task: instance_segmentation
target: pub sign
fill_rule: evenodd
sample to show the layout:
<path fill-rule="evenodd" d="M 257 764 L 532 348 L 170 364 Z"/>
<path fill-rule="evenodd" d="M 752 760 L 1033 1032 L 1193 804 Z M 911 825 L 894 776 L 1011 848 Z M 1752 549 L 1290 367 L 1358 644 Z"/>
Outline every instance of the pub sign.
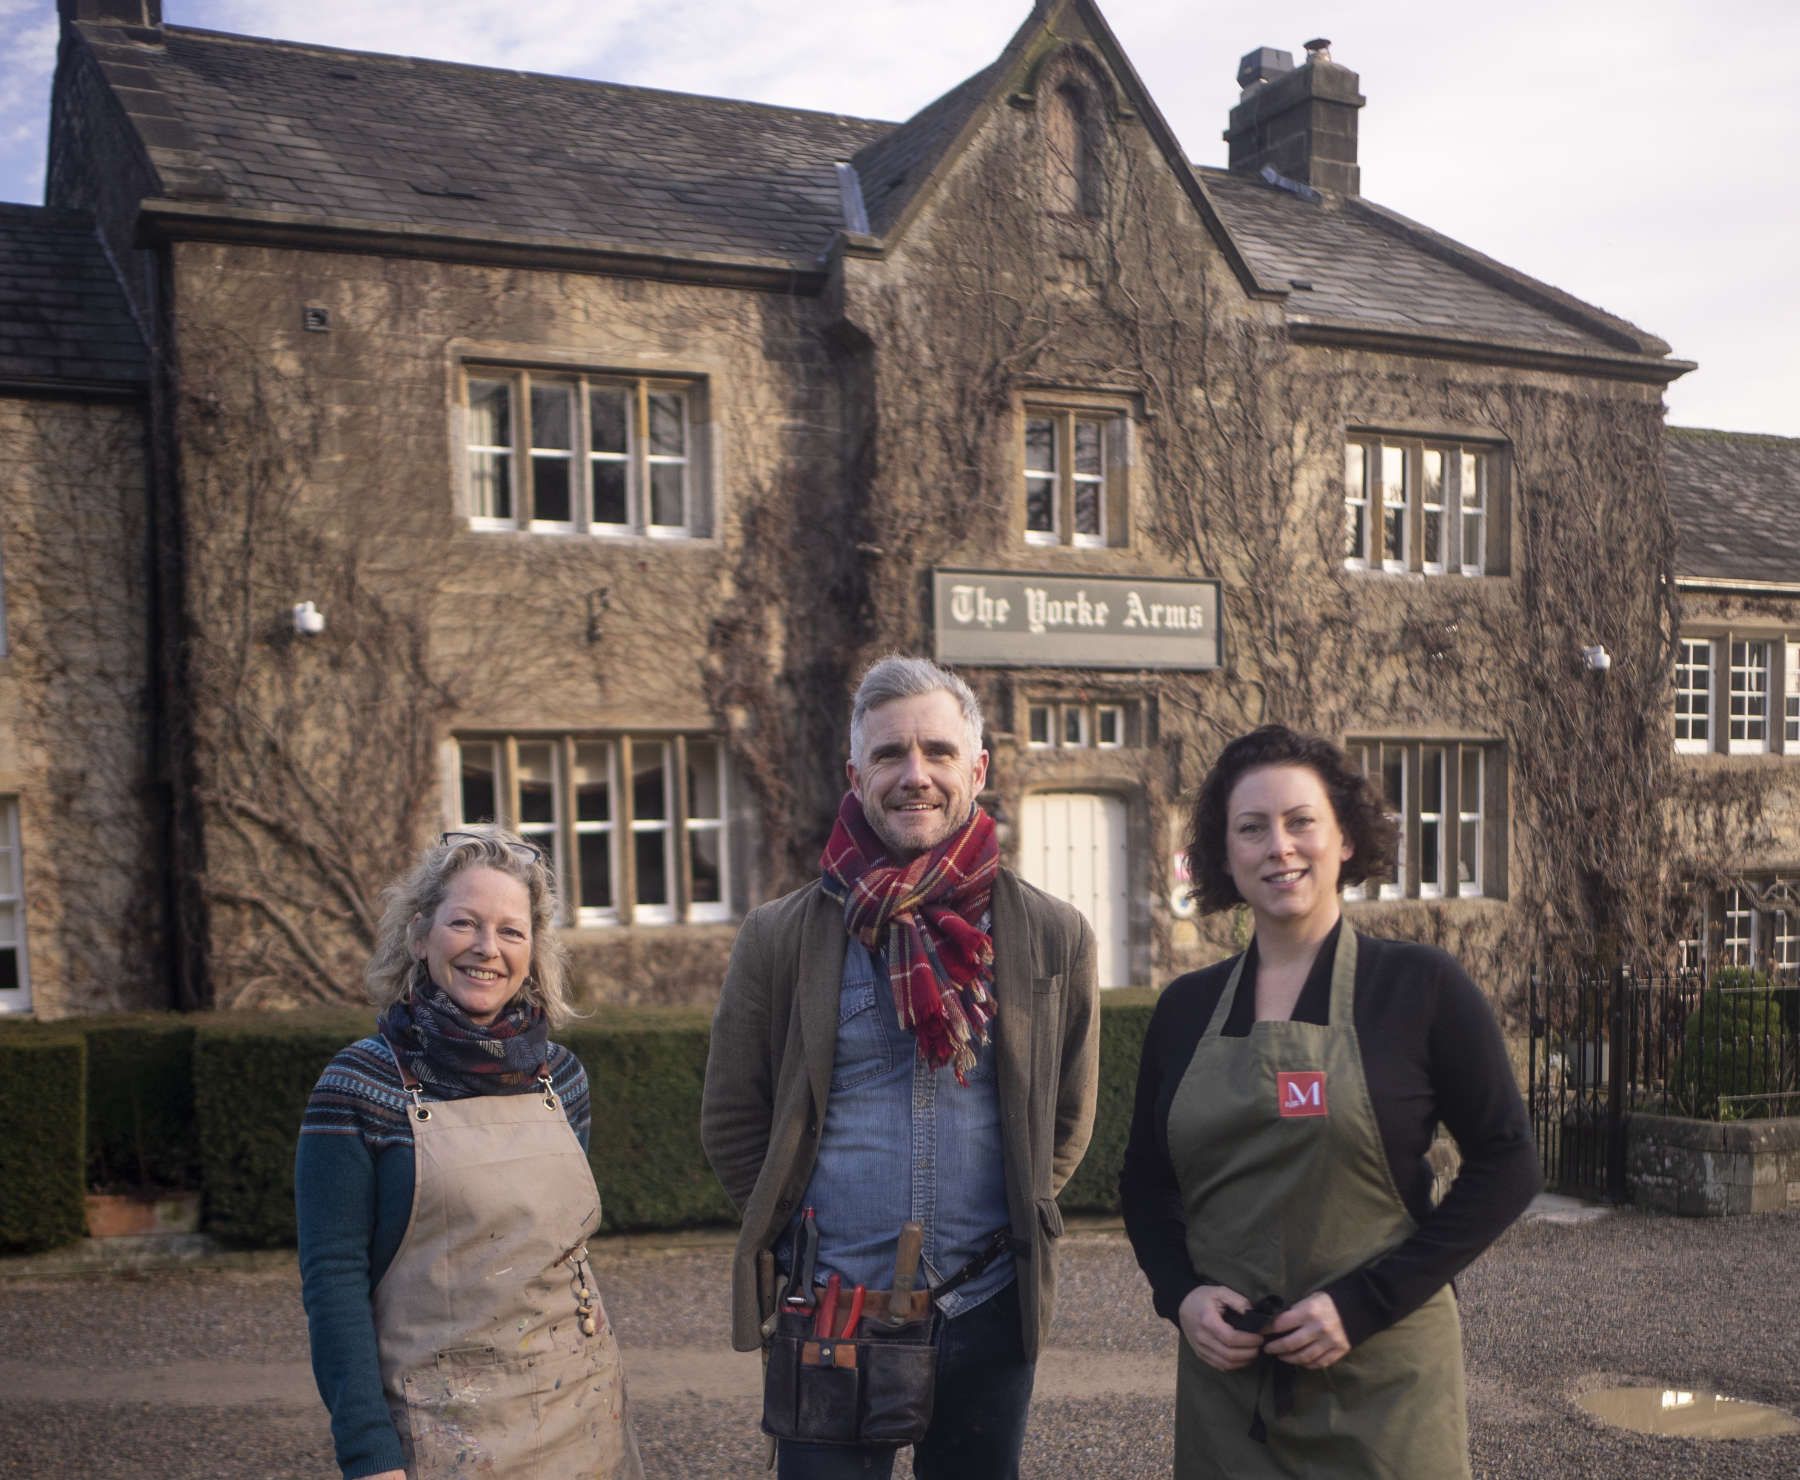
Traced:
<path fill-rule="evenodd" d="M 968 665 L 1201 670 L 1219 667 L 1221 590 L 1217 579 L 1143 579 L 1121 576 L 1054 576 L 1015 572 L 938 569 L 933 571 L 934 657 L 943 662 Z"/>

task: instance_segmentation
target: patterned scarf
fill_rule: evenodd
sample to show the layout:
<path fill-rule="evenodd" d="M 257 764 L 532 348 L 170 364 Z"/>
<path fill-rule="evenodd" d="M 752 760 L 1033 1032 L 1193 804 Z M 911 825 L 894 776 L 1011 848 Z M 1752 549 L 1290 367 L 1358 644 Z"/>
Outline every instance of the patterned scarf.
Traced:
<path fill-rule="evenodd" d="M 541 1009 L 519 996 L 488 1026 L 477 1025 L 441 986 L 429 980 L 422 967 L 409 995 L 391 1004 L 378 1018 L 378 1029 L 397 1047 L 420 1082 L 454 1098 L 484 1094 L 521 1092 L 533 1086 L 546 1058 L 548 1025 Z"/>
<path fill-rule="evenodd" d="M 886 940 L 890 980 L 899 1022 L 914 1031 L 920 1055 L 933 1070 L 949 1062 L 961 1084 L 976 1061 L 976 1045 L 986 1043 L 997 1006 L 991 992 L 994 956 L 991 937 L 980 928 L 999 866 L 994 821 L 978 807 L 957 834 L 910 862 L 894 863 L 868 821 L 854 791 L 845 794 L 833 831 L 821 857 L 825 893 L 843 905 L 847 930 L 873 952 Z"/>

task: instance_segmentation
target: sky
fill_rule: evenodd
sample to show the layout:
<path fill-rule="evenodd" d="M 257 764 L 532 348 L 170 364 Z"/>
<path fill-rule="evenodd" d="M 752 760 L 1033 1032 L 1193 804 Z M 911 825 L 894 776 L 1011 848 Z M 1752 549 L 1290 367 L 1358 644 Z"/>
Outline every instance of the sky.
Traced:
<path fill-rule="evenodd" d="M 1329 37 L 1334 59 L 1361 74 L 1360 156 L 1364 196 L 1657 334 L 1698 367 L 1668 391 L 1671 423 L 1800 437 L 1800 101 L 1791 59 L 1800 53 L 1800 6 L 1777 0 L 1515 0 L 1507 6 L 1448 6 L 1441 0 L 1102 0 L 1103 13 L 1193 162 L 1220 166 L 1239 57 L 1264 44 L 1303 56 L 1307 39 Z M 385 51 L 901 120 L 992 60 L 1030 10 L 1029 0 L 544 0 L 525 6 L 472 0 L 164 0 L 166 22 L 357 49 Z M 42 201 L 48 93 L 56 43 L 55 0 L 0 0 L 0 200 Z"/>

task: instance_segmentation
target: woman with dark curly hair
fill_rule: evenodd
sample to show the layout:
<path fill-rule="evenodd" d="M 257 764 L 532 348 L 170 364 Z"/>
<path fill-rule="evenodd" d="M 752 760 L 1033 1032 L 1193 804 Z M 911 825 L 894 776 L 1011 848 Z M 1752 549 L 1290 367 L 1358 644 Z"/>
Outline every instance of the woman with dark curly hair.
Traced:
<path fill-rule="evenodd" d="M 375 1034 L 342 1050 L 323 1073 L 305 1111 L 295 1163 L 299 1256 L 315 1377 L 330 1414 L 337 1459 L 345 1480 L 440 1480 L 477 1473 L 491 1480 L 642 1480 L 616 1340 L 591 1283 L 585 1243 L 600 1227 L 600 1199 L 588 1164 L 589 1088 L 583 1065 L 547 1033 L 571 1017 L 550 867 L 536 847 L 502 829 L 447 832 L 389 892 L 366 982 L 379 1012 Z"/>
<path fill-rule="evenodd" d="M 1524 1209 L 1541 1184 L 1530 1128 L 1497 1025 L 1483 995 L 1451 957 L 1432 947 L 1366 937 L 1342 924 L 1339 887 L 1382 876 L 1394 861 L 1395 831 L 1371 786 L 1336 745 L 1271 724 L 1229 743 L 1201 786 L 1186 847 L 1196 900 L 1208 913 L 1247 904 L 1255 935 L 1243 954 L 1174 981 L 1160 997 L 1146 1037 L 1120 1187 L 1125 1223 L 1159 1311 L 1180 1329 L 1175 1474 L 1183 1480 L 1319 1475 L 1387 1480 L 1449 1480 L 1469 1476 L 1460 1330 L 1451 1280 Z M 1455 1136 L 1463 1161 L 1454 1185 L 1435 1208 L 1426 1153 L 1440 1122 Z"/>

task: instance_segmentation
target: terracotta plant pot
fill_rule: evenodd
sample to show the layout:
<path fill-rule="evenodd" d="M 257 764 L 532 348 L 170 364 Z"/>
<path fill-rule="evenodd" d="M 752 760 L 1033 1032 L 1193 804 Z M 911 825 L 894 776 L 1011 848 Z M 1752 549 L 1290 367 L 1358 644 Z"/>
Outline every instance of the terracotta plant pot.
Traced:
<path fill-rule="evenodd" d="M 85 1198 L 88 1237 L 98 1238 L 160 1234 L 193 1233 L 199 1228 L 200 1194 L 196 1192 L 174 1192 L 151 1197 L 108 1194 L 88 1194 Z"/>

